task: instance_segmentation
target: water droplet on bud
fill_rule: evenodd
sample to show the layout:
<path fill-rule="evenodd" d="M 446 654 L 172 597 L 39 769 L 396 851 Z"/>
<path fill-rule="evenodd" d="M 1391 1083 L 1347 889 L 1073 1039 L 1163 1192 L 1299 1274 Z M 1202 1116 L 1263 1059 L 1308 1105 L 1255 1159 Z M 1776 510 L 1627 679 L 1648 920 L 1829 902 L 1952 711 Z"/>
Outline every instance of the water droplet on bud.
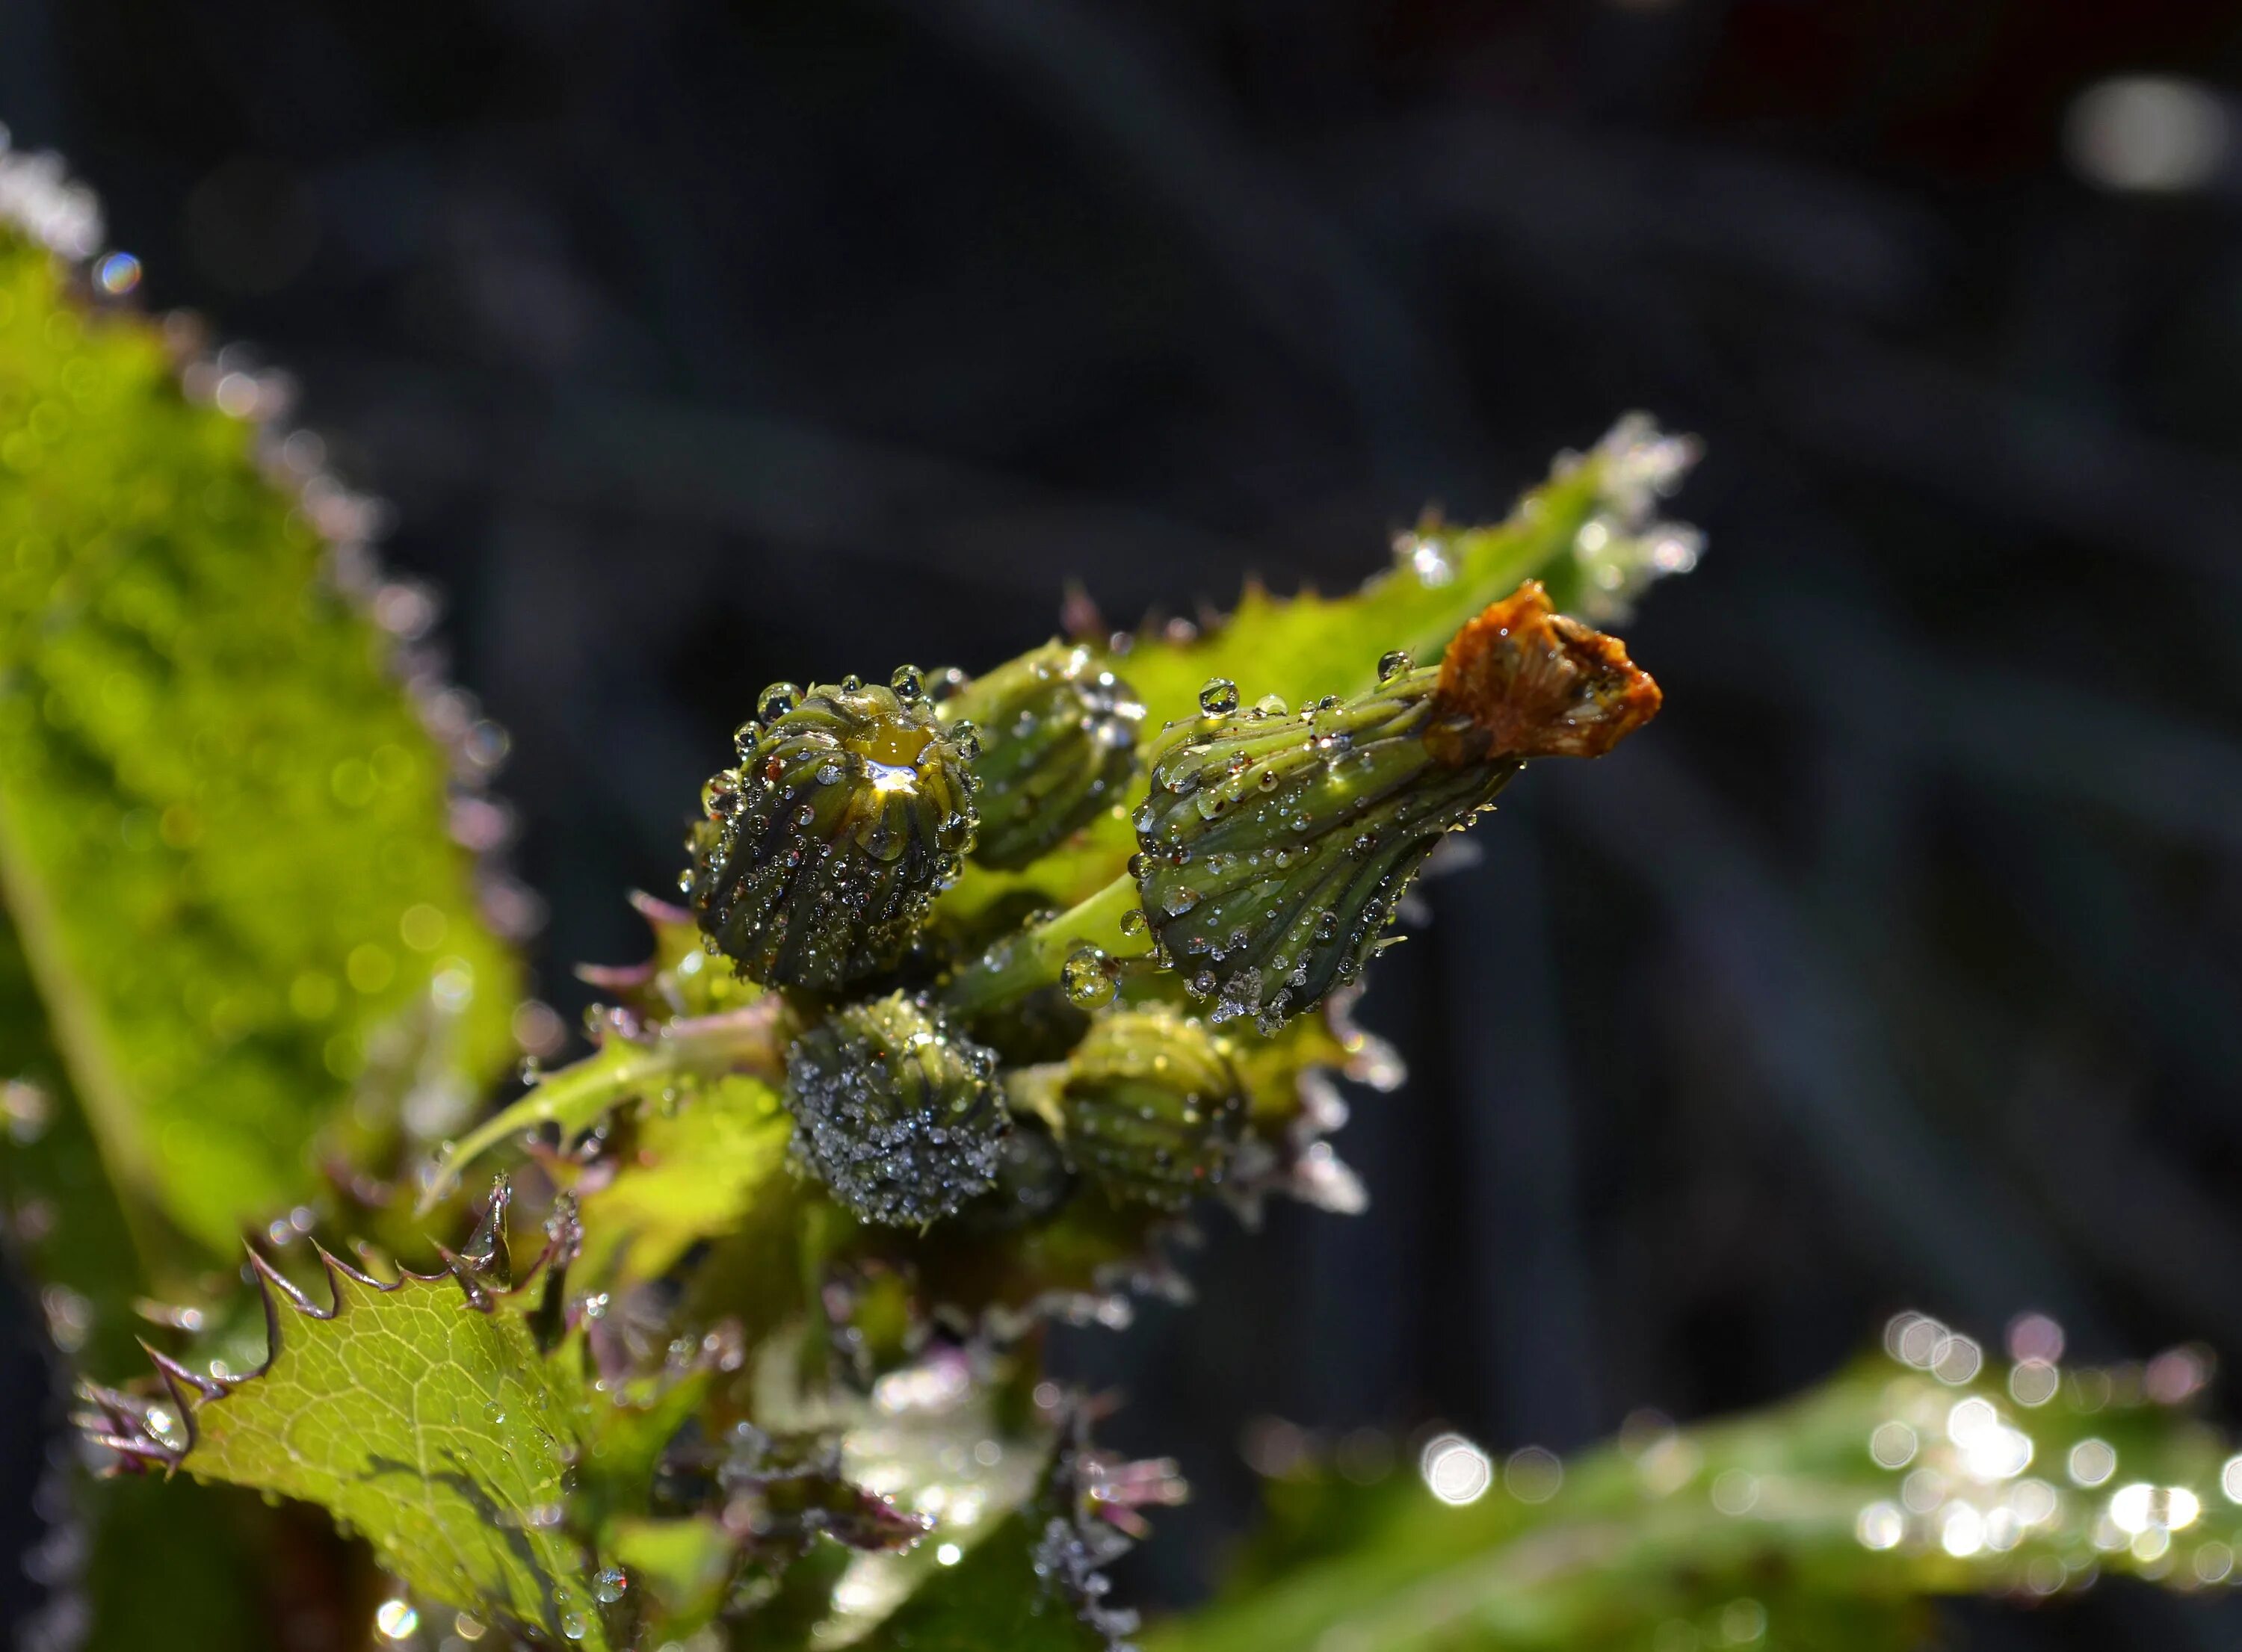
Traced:
<path fill-rule="evenodd" d="M 926 678 L 919 667 L 906 664 L 896 667 L 891 676 L 890 686 L 897 696 L 908 700 L 923 698 L 926 692 Z"/>
<path fill-rule="evenodd" d="M 1062 971 L 1062 986 L 1070 1001 L 1084 1009 L 1096 1009 L 1111 1002 L 1116 993 L 1115 969 L 1112 959 L 1099 948 L 1085 945 L 1071 954 Z"/>
<path fill-rule="evenodd" d="M 1239 694 L 1236 683 L 1225 679 L 1217 678 L 1209 680 L 1202 688 L 1198 698 L 1203 713 L 1212 716 L 1223 716 L 1236 712 L 1240 702 Z"/>
<path fill-rule="evenodd" d="M 757 707 L 758 715 L 766 724 L 784 716 L 796 708 L 800 700 L 801 691 L 795 683 L 781 681 L 766 686 L 758 699 Z"/>
<path fill-rule="evenodd" d="M 1413 670 L 1415 663 L 1412 653 L 1406 650 L 1396 650 L 1386 652 L 1380 658 L 1378 666 L 1378 678 L 1380 682 L 1388 682 Z"/>

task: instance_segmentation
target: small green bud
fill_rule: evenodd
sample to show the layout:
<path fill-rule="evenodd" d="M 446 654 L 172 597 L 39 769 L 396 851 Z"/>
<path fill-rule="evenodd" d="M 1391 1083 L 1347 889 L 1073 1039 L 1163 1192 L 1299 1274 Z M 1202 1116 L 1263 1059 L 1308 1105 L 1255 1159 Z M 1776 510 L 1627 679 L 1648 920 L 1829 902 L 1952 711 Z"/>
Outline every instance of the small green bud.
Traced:
<path fill-rule="evenodd" d="M 1613 639 L 1551 612 L 1540 585 L 1530 582 L 1464 628 L 1440 667 L 1417 670 L 1388 655 L 1378 686 L 1352 700 L 1326 699 L 1289 717 L 1262 707 L 1239 713 L 1234 687 L 1202 698 L 1205 718 L 1172 726 L 1135 821 L 1141 853 L 1131 862 L 1144 909 L 1164 954 L 1196 998 L 1215 997 L 1214 1021 L 1250 1014 L 1268 1033 L 1354 977 L 1378 946 L 1401 893 L 1439 839 L 1485 809 L 1529 756 L 1600 754 L 1656 712 L 1659 692 Z"/>
<path fill-rule="evenodd" d="M 1176 1209 L 1225 1180 L 1242 1132 L 1246 1108 L 1243 1084 L 1219 1042 L 1199 1021 L 1158 1006 L 1102 1014 L 1066 1063 L 1017 1075 L 1024 1100 L 1052 1123 L 1069 1161 L 1113 1196 Z"/>
<path fill-rule="evenodd" d="M 959 1212 L 960 1226 L 978 1233 L 1001 1233 L 1038 1223 L 1056 1214 L 1067 1201 L 1076 1185 L 1075 1175 L 1049 1130 L 1036 1118 L 1017 1118 L 1002 1144 L 995 1182 L 990 1190 Z"/>
<path fill-rule="evenodd" d="M 990 867 L 1016 870 L 1040 858 L 1119 799 L 1134 772 L 1138 732 L 1145 711 L 1131 689 L 1089 647 L 1052 642 L 976 679 L 942 707 L 946 722 L 970 721 L 979 732 L 983 749 L 975 765 L 981 823 L 974 858 Z"/>
<path fill-rule="evenodd" d="M 708 815 L 694 830 L 686 887 L 703 933 L 753 980 L 829 991 L 896 965 L 923 922 L 935 893 L 954 878 L 976 831 L 969 730 L 943 727 L 929 702 L 854 679 L 801 692 L 778 684 L 762 696 L 763 722 L 740 730 L 738 767 L 715 778 L 703 793 Z"/>
<path fill-rule="evenodd" d="M 847 1206 L 867 1221 L 901 1227 L 920 1227 L 950 1214 L 996 1183 L 1009 1119 L 996 1080 L 997 1056 L 958 1033 L 917 1000 L 901 994 L 843 1007 L 797 1039 L 789 1053 L 785 1101 L 796 1123 L 792 1151 Z"/>

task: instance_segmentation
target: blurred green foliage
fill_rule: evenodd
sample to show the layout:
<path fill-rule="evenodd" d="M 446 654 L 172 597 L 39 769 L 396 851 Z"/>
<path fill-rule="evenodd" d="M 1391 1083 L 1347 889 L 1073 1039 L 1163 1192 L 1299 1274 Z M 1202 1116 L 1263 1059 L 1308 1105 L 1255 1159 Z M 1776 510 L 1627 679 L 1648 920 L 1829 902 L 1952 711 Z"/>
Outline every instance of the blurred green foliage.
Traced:
<path fill-rule="evenodd" d="M 1657 1422 L 1567 1463 L 1533 1451 L 1502 1461 L 1452 1434 L 1423 1441 L 1417 1460 L 1366 1485 L 1306 1456 L 1268 1482 L 1268 1522 L 1213 1606 L 1146 1636 L 1144 1652 L 1584 1652 L 1743 1646 L 1859 1652 L 1924 1644 L 1936 1596 L 1981 1593 L 2037 1600 L 2083 1588 L 2104 1574 L 2128 1574 L 2189 1590 L 2225 1584 L 2242 1540 L 2230 1444 L 2192 1414 L 2191 1353 L 2165 1355 L 2166 1401 L 2148 1398 L 2142 1367 L 2058 1373 L 2050 1364 L 1977 1366 L 1973 1344 L 1922 1320 L 1917 1360 L 1871 1359 L 1805 1396 L 1760 1413 L 1682 1430 Z"/>
<path fill-rule="evenodd" d="M 446 835 L 449 754 L 428 735 L 392 664 L 393 642 L 323 574 L 324 543 L 295 488 L 268 480 L 256 456 L 257 425 L 185 398 L 164 335 L 135 314 L 97 311 L 65 295 L 66 269 L 43 250 L 0 232 L 0 890 L 69 1085 L 150 1257 L 172 1258 L 156 1235 L 176 1229 L 213 1255 L 315 1192 L 310 1144 L 394 1028 L 407 1027 L 477 1088 L 507 1063 L 519 969 L 475 913 L 469 855 Z M 0 1072 L 37 1065 L 39 1048 L 13 1042 L 0 1050 Z"/>

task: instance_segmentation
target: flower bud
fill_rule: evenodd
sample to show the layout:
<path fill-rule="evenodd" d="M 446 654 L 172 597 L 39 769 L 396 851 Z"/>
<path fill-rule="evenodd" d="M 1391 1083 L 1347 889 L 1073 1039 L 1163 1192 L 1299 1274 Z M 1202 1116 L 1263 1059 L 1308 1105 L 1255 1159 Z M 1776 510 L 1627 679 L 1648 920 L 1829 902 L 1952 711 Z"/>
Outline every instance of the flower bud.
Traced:
<path fill-rule="evenodd" d="M 963 1229 L 982 1234 L 1004 1233 L 1044 1221 L 1058 1213 L 1074 1190 L 1077 1178 L 1049 1130 L 1036 1118 L 1016 1118 L 1000 1147 L 999 1160 L 993 1187 L 958 1213 L 958 1224 Z"/>
<path fill-rule="evenodd" d="M 1009 1120 L 996 1080 L 997 1057 L 958 1033 L 917 1000 L 899 993 L 889 998 L 844 1007 L 797 1039 L 789 1053 L 785 1103 L 796 1121 L 793 1153 L 849 1208 L 869 1222 L 919 1227 L 949 1214 L 995 1184 Z"/>
<path fill-rule="evenodd" d="M 1069 1161 L 1111 1195 L 1174 1209 L 1224 1180 L 1243 1130 L 1245 1104 L 1242 1083 L 1218 1042 L 1198 1020 L 1156 1007 L 1118 1011 L 1100 1016 L 1067 1062 L 1023 1075 L 1030 1105 L 1052 1122 Z"/>
<path fill-rule="evenodd" d="M 974 859 L 1000 870 L 1024 867 L 1047 853 L 1118 799 L 1134 772 L 1138 729 L 1145 712 L 1131 691 L 1088 647 L 1053 642 L 997 668 L 973 681 L 943 706 L 945 720 L 970 719 L 983 743 L 975 766 L 980 826 Z"/>
<path fill-rule="evenodd" d="M 1354 976 L 1375 949 L 1406 884 L 1440 836 L 1480 813 L 1530 756 L 1600 754 L 1656 712 L 1659 692 L 1614 639 L 1551 612 L 1541 586 L 1530 581 L 1463 629 L 1440 668 L 1415 669 L 1394 656 L 1381 664 L 1379 686 L 1353 700 L 1326 699 L 1294 716 L 1261 707 L 1238 714 L 1234 688 L 1211 684 L 1206 719 L 1171 726 L 1136 823 L 1141 853 L 1132 863 L 1142 905 L 1163 953 L 1197 997 L 1216 996 L 1215 1022 L 1249 1013 L 1268 1032 Z"/>
<path fill-rule="evenodd" d="M 863 685 L 854 678 L 800 695 L 789 685 L 775 685 L 762 696 L 763 723 L 742 729 L 739 767 L 712 779 L 703 796 L 709 813 L 693 833 L 687 889 L 704 933 L 755 981 L 829 990 L 896 965 L 924 920 L 935 893 L 954 877 L 975 831 L 970 729 L 943 726 L 922 695 Z M 918 673 L 906 667 L 896 678 L 916 688 Z"/>

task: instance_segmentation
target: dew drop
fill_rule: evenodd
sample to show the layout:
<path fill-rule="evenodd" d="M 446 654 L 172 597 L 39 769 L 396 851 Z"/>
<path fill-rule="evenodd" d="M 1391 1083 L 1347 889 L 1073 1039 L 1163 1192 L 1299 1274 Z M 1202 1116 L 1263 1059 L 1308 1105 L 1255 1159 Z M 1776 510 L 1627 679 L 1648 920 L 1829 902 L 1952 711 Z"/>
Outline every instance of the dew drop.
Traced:
<path fill-rule="evenodd" d="M 599 1572 L 594 1578 L 594 1594 L 602 1603 L 611 1604 L 621 1599 L 628 1589 L 628 1581 L 626 1573 L 618 1568 L 608 1568 Z"/>
<path fill-rule="evenodd" d="M 383 1638 L 392 1641 L 403 1641 L 413 1636 L 419 1627 L 419 1615 L 414 1608 L 403 1598 L 391 1598 L 381 1602 L 375 1613 L 375 1628 Z"/>
<path fill-rule="evenodd" d="M 914 665 L 906 664 L 896 667 L 891 676 L 890 686 L 899 698 L 907 700 L 915 700 L 925 697 L 927 679 L 922 670 Z"/>
<path fill-rule="evenodd" d="M 560 1624 L 562 1635 L 571 1642 L 579 1642 L 584 1639 L 587 1630 L 587 1622 L 581 1615 L 574 1612 L 562 1614 Z"/>
<path fill-rule="evenodd" d="M 1398 649 L 1385 653 L 1378 663 L 1378 677 L 1380 683 L 1388 682 L 1413 670 L 1415 663 L 1413 654 L 1409 651 Z"/>
<path fill-rule="evenodd" d="M 797 686 L 790 682 L 781 681 L 770 685 L 763 690 L 757 701 L 758 716 L 766 723 L 775 720 L 794 711 L 799 705 L 801 692 Z"/>
<path fill-rule="evenodd" d="M 1118 921 L 1118 926 L 1123 934 L 1132 936 L 1143 933 L 1148 926 L 1148 920 L 1141 909 L 1133 908 L 1123 914 Z"/>
<path fill-rule="evenodd" d="M 1210 679 L 1198 693 L 1198 702 L 1204 713 L 1212 716 L 1227 715 L 1236 712 L 1241 701 L 1236 683 L 1225 679 Z"/>
<path fill-rule="evenodd" d="M 1062 970 L 1062 986 L 1070 1001 L 1084 1009 L 1096 1009 L 1111 1002 L 1116 993 L 1112 960 L 1098 947 L 1085 946 L 1076 950 L 1067 960 Z"/>

